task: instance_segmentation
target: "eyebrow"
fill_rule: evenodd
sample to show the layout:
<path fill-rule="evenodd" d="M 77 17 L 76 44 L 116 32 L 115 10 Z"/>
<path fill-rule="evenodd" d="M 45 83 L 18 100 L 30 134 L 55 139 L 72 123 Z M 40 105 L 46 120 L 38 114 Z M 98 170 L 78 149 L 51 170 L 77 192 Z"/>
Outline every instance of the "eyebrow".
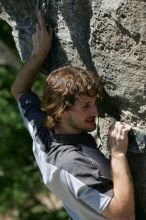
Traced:
<path fill-rule="evenodd" d="M 92 100 L 86 100 L 86 97 L 82 96 L 84 97 L 79 96 L 81 97 L 77 97 L 76 101 L 77 101 L 81 104 L 91 104 L 92 102 Z M 97 97 L 96 98 L 97 100 Z M 95 101 L 96 101 L 96 100 L 95 99 Z"/>
<path fill-rule="evenodd" d="M 88 101 L 81 99 L 83 100 L 79 99 L 81 100 L 78 99 L 78 102 L 82 104 L 88 104 L 92 103 L 92 101 Z"/>

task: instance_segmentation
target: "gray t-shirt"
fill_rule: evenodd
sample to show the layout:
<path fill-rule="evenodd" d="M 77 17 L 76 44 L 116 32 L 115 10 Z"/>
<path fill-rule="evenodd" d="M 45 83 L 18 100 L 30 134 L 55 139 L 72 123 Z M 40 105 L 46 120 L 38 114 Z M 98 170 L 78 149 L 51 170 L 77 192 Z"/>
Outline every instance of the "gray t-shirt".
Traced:
<path fill-rule="evenodd" d="M 45 126 L 46 117 L 46 113 L 42 112 L 40 108 L 40 101 L 37 95 L 32 92 L 28 92 L 21 96 L 18 102 L 19 108 L 25 124 L 33 140 L 33 152 L 37 163 L 41 172 L 43 180 L 46 186 L 61 199 L 65 208 L 73 220 L 101 220 L 107 219 L 100 214 L 109 204 L 113 196 L 113 188 L 110 170 L 110 165 L 107 159 L 98 149 L 93 137 L 89 134 L 85 132 L 78 134 L 68 134 L 64 135 L 60 134 L 55 134 Z"/>

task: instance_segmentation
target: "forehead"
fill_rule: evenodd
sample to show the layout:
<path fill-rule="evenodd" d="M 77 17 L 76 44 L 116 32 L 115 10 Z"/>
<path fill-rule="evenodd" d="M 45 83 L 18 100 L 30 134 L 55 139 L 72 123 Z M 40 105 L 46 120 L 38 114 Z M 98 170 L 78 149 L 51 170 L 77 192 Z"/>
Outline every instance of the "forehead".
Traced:
<path fill-rule="evenodd" d="M 95 102 L 97 98 L 97 95 L 90 97 L 92 96 L 83 95 L 81 96 L 77 96 L 76 99 L 75 103 L 81 104 Z"/>

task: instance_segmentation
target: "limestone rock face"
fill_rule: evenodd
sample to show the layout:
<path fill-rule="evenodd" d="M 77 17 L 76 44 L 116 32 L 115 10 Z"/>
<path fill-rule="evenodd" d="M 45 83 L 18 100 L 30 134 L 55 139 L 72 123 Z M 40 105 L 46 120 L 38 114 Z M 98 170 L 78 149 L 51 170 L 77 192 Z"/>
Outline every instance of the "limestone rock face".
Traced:
<path fill-rule="evenodd" d="M 55 35 L 52 51 L 43 67 L 43 72 L 48 73 L 57 67 L 67 64 L 71 64 L 87 68 L 98 72 L 98 74 L 103 76 L 105 92 L 105 96 L 103 100 L 101 111 L 104 112 L 103 117 L 101 121 L 103 145 L 106 145 L 106 140 L 107 128 L 113 119 L 119 119 L 128 121 L 143 132 L 146 133 L 146 123 L 145 119 L 146 115 L 146 39 L 146 1 L 144 0 L 64 0 L 49 0 L 50 4 L 48 9 L 50 13 L 50 21 L 54 29 Z M 20 55 L 23 61 L 26 60 L 30 53 L 32 47 L 31 36 L 35 29 L 35 25 L 37 21 L 36 14 L 36 1 L 24 0 L 0 0 L 0 17 L 9 23 L 13 30 L 13 35 Z M 129 153 L 128 157 L 133 174 L 136 190 L 138 193 L 137 200 L 141 210 L 142 215 L 141 220 L 146 214 L 146 180 L 144 176 L 146 176 L 146 146 L 144 146 L 142 154 L 138 149 L 136 153 Z M 135 165 L 135 160 L 138 160 L 138 166 Z M 139 197 L 141 193 L 144 197 Z"/>
<path fill-rule="evenodd" d="M 145 55 L 146 51 L 146 21 L 146 2 L 139 0 L 102 0 L 98 1 L 88 0 L 74 0 L 76 1 L 66 0 L 55 1 L 51 0 L 49 8 L 50 14 L 50 20 L 55 32 L 55 39 L 51 55 L 45 65 L 44 72 L 48 72 L 52 69 L 65 64 L 71 64 L 85 67 L 86 68 L 98 71 L 99 75 L 102 75 L 105 82 L 105 88 L 108 94 L 116 100 L 117 106 L 120 110 L 120 114 L 122 118 L 133 122 L 142 129 L 146 129 L 146 123 L 144 119 L 146 111 L 146 79 L 145 75 L 146 63 L 145 65 L 146 57 Z M 13 29 L 13 35 L 20 55 L 23 61 L 26 60 L 30 53 L 32 47 L 31 40 L 32 33 L 35 32 L 35 25 L 37 21 L 36 14 L 36 1 L 32 0 L 32 1 L 1 0 L 0 5 L 0 18 L 6 20 Z"/>

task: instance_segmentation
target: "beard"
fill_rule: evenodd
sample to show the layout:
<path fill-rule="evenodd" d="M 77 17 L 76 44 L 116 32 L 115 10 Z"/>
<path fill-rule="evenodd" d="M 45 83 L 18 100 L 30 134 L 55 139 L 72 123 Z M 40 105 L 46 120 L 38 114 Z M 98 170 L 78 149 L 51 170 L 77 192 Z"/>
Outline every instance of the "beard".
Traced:
<path fill-rule="evenodd" d="M 78 131 L 81 132 L 83 131 L 90 132 L 94 131 L 96 129 L 96 125 L 95 121 L 91 122 L 85 122 L 87 121 L 82 122 L 77 120 L 75 120 L 72 118 L 69 119 L 69 124 L 73 129 Z"/>

